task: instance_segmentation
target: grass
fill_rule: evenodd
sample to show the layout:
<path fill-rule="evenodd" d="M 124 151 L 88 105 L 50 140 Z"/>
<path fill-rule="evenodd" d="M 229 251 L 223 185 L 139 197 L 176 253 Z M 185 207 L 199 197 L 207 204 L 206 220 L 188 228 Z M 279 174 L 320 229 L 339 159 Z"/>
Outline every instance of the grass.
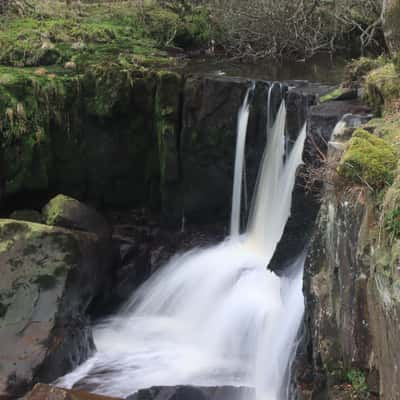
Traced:
<path fill-rule="evenodd" d="M 33 7 L 25 16 L 9 15 L 0 17 L 0 64 L 15 67 L 32 67 L 58 65 L 62 66 L 67 62 L 71 62 L 81 69 L 90 64 L 121 59 L 127 64 L 136 65 L 168 64 L 174 62 L 164 50 L 165 47 L 178 45 L 187 48 L 194 46 L 206 46 L 211 36 L 208 12 L 203 8 L 195 7 L 182 13 L 167 6 L 161 7 L 151 3 L 140 4 L 136 1 L 108 2 L 96 4 L 81 4 L 77 7 L 67 7 L 65 2 L 36 0 Z"/>

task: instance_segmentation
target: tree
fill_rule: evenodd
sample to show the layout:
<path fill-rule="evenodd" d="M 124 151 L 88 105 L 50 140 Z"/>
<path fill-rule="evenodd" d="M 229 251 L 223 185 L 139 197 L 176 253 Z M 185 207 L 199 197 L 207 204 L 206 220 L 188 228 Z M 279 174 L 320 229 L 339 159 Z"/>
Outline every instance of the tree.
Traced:
<path fill-rule="evenodd" d="M 209 0 L 209 6 L 222 32 L 220 42 L 229 52 L 238 57 L 251 57 L 255 58 L 269 56 L 278 57 L 283 55 L 300 58 L 307 58 L 322 50 L 334 51 L 339 41 L 347 34 L 351 33 L 358 36 L 362 53 L 372 43 L 381 24 L 381 0 L 302 0 L 298 1 L 286 0 Z"/>

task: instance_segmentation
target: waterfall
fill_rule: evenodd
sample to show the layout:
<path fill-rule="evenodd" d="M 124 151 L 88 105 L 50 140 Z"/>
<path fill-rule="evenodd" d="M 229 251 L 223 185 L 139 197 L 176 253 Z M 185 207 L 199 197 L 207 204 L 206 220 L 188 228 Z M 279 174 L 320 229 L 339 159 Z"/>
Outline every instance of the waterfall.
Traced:
<path fill-rule="evenodd" d="M 97 351 L 88 361 L 56 383 L 66 387 L 82 387 L 104 395 L 126 397 L 140 389 L 155 386 L 195 385 L 200 386 L 235 386 L 255 388 L 245 399 L 268 400 L 288 400 L 290 365 L 296 346 L 296 339 L 304 309 L 302 289 L 303 256 L 295 261 L 285 276 L 279 277 L 266 268 L 280 239 L 289 214 L 297 167 L 300 163 L 305 137 L 305 127 L 301 132 L 290 154 L 284 163 L 284 130 L 286 110 L 283 102 L 271 131 L 262 162 L 247 233 L 207 249 L 196 249 L 173 258 L 141 287 L 117 315 L 95 326 L 94 335 Z M 248 108 L 248 95 L 240 114 L 239 133 L 244 137 Z M 240 204 L 235 203 L 234 235 L 238 235 Z M 243 174 L 238 166 L 235 184 L 240 187 Z M 239 199 L 242 193 L 238 187 L 234 194 Z M 242 148 L 236 152 L 242 158 Z M 243 138 L 237 144 L 242 146 Z"/>
<path fill-rule="evenodd" d="M 237 137 L 235 162 L 234 171 L 234 179 L 232 200 L 231 223 L 230 232 L 232 237 L 238 237 L 240 232 L 241 212 L 242 185 L 244 173 L 245 147 L 250 108 L 250 93 L 255 89 L 255 82 L 252 82 L 252 85 L 248 89 L 243 103 L 238 114 Z"/>
<path fill-rule="evenodd" d="M 255 249 L 261 251 L 269 262 L 283 233 L 287 220 L 290 216 L 291 202 L 291 197 L 295 181 L 297 168 L 302 162 L 302 154 L 304 143 L 306 136 L 306 127 L 304 126 L 300 133 L 298 138 L 286 161 L 285 160 L 285 132 L 286 110 L 284 102 L 282 102 L 274 124 L 270 132 L 269 139 L 269 143 L 266 147 L 263 157 L 258 179 L 257 189 L 253 203 L 248 226 L 248 240 L 250 245 Z"/>

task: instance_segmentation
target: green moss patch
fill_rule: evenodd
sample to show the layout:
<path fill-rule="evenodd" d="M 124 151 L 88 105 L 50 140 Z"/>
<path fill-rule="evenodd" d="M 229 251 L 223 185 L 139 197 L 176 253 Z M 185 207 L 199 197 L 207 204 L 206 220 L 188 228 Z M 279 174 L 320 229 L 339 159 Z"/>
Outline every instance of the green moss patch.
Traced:
<path fill-rule="evenodd" d="M 396 70 L 393 63 L 389 63 L 370 72 L 366 77 L 364 87 L 365 92 L 364 99 L 371 107 L 376 114 L 381 115 L 385 108 L 390 109 L 391 102 L 392 103 L 400 98 L 400 76 Z"/>
<path fill-rule="evenodd" d="M 129 2 L 108 2 L 94 5 L 83 4 L 77 9 L 58 2 L 54 5 L 37 0 L 33 0 L 34 6 L 28 15 L 0 17 L 0 64 L 8 66 L 27 67 L 58 65 L 64 66 L 65 62 L 74 62 L 80 69 L 97 62 L 114 61 L 120 57 L 131 64 L 170 64 L 174 62 L 162 49 L 167 46 L 180 46 L 185 48 L 197 46 L 207 46 L 211 37 L 210 18 L 207 10 L 203 7 L 191 7 L 187 10 L 171 8 L 167 6 L 145 5 L 140 6 Z"/>
<path fill-rule="evenodd" d="M 394 172 L 397 162 L 397 156 L 394 147 L 382 139 L 377 137 L 363 129 L 357 129 L 349 143 L 348 147 L 338 167 L 338 171 L 341 176 L 354 182 L 367 185 L 374 190 L 379 190 L 393 182 Z"/>
<path fill-rule="evenodd" d="M 344 84 L 345 87 L 356 87 L 361 84 L 364 80 L 367 74 L 372 71 L 385 65 L 388 61 L 383 57 L 375 58 L 364 57 L 354 60 L 348 64 L 345 71 Z"/>

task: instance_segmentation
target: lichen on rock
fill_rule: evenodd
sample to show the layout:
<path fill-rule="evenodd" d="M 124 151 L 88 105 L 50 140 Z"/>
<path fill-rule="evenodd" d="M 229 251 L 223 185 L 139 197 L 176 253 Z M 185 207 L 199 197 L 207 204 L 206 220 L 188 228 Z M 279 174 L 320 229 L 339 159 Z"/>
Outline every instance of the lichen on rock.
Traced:
<path fill-rule="evenodd" d="M 0 382 L 0 396 L 20 397 L 37 379 L 51 381 L 75 367 L 92 353 L 93 343 L 86 312 L 91 302 L 103 287 L 108 278 L 107 273 L 111 265 L 111 246 L 108 247 L 93 234 L 73 231 L 30 222 L 2 219 L 0 223 L 0 270 L 2 278 L 0 282 L 0 338 L 2 345 L 0 349 L 0 363 L 2 367 Z"/>

